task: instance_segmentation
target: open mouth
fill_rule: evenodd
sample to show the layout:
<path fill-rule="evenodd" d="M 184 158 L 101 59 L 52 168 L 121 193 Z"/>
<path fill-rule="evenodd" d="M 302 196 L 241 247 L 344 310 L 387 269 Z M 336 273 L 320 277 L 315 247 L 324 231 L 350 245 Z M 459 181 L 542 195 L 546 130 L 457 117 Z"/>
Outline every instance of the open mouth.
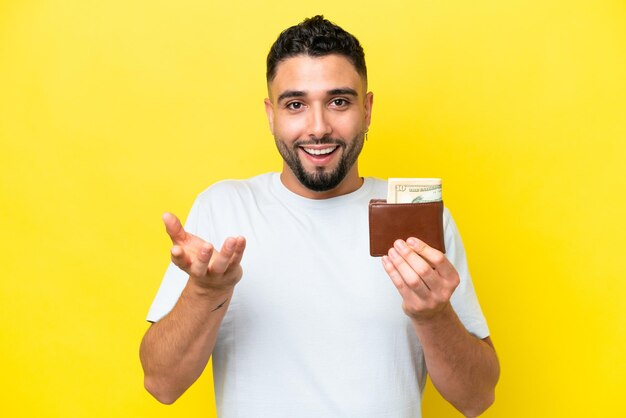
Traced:
<path fill-rule="evenodd" d="M 322 157 L 331 154 L 337 149 L 340 147 L 337 145 L 330 145 L 332 146 L 327 146 L 323 148 L 321 148 L 301 147 L 302 150 L 306 153 L 312 156 Z"/>

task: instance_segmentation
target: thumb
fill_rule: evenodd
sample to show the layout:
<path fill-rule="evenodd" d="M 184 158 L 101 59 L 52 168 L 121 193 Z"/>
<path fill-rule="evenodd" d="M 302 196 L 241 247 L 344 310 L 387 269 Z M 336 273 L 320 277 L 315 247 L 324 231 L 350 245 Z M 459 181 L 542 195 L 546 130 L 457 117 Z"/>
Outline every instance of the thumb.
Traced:
<path fill-rule="evenodd" d="M 165 225 L 166 231 L 169 236 L 174 244 L 182 244 L 185 240 L 187 235 L 179 219 L 172 213 L 167 212 L 162 215 L 163 221 Z"/>

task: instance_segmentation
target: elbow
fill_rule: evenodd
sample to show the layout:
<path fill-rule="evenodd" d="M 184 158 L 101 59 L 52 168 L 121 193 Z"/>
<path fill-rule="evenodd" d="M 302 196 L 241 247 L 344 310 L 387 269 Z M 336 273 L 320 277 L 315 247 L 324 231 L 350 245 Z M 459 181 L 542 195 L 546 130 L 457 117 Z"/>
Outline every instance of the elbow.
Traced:
<path fill-rule="evenodd" d="M 464 408 L 458 410 L 467 418 L 474 418 L 479 416 L 485 412 L 495 401 L 495 391 L 492 390 L 488 393 L 479 401 L 474 402 L 470 405 L 468 405 Z"/>
<path fill-rule="evenodd" d="M 173 391 L 163 387 L 164 385 L 160 384 L 152 378 L 151 379 L 147 375 L 144 379 L 144 386 L 147 391 L 158 401 L 163 404 L 168 405 L 172 404 L 179 398 L 182 393 L 177 393 Z"/>

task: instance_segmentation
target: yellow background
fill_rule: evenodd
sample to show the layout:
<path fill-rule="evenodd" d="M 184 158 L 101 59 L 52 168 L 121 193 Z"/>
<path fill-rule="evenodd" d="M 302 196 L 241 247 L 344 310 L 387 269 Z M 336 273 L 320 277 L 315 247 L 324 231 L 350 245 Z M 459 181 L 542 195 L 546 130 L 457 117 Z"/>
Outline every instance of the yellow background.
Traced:
<path fill-rule="evenodd" d="M 197 193 L 219 178 L 243 178 L 282 167 L 263 113 L 265 56 L 278 31 L 320 12 L 357 35 L 365 47 L 375 104 L 373 122 L 361 161 L 361 174 L 382 177 L 438 176 L 444 178 L 444 199 L 459 224 L 469 253 L 471 270 L 503 367 L 495 404 L 485 417 L 624 417 L 626 380 L 624 299 L 626 120 L 626 4 L 623 0 L 360 1 L 277 2 L 255 1 L 5 1 L 0 2 L 0 365 L 0 415 L 4 417 L 198 417 L 214 415 L 211 379 L 208 373 L 173 406 L 161 406 L 144 392 L 137 347 L 147 326 L 144 319 L 167 263 L 169 245 L 159 215 L 168 209 L 184 217 Z M 429 385 L 425 394 L 425 417 L 459 417 Z"/>

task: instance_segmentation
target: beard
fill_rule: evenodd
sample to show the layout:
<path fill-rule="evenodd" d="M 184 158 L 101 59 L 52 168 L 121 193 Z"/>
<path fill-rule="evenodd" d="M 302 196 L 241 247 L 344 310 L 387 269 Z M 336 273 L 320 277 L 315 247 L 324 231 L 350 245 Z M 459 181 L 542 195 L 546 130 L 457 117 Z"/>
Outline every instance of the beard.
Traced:
<path fill-rule="evenodd" d="M 345 140 L 337 138 L 325 138 L 309 140 L 299 140 L 295 141 L 292 147 L 288 147 L 282 139 L 275 137 L 275 143 L 283 159 L 292 171 L 301 184 L 310 190 L 317 192 L 323 192 L 331 190 L 335 188 L 341 183 L 357 160 L 360 153 L 363 147 L 364 139 L 364 133 L 360 133 L 347 143 Z M 320 144 L 338 145 L 338 149 L 332 152 L 337 152 L 341 151 L 341 157 L 339 162 L 335 168 L 330 171 L 326 171 L 325 167 L 316 167 L 314 172 L 310 172 L 306 171 L 297 153 L 301 146 Z"/>

